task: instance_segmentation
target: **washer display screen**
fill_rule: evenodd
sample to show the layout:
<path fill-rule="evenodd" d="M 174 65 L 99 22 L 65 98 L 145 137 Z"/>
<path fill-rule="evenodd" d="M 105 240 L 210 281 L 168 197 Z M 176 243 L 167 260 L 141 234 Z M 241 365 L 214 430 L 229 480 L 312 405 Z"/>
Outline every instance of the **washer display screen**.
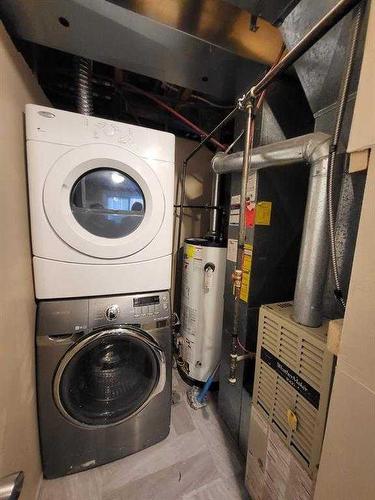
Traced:
<path fill-rule="evenodd" d="M 158 304 L 160 303 L 160 299 L 159 296 L 151 296 L 147 297 L 142 297 L 133 299 L 133 306 L 136 307 L 149 305 Z"/>

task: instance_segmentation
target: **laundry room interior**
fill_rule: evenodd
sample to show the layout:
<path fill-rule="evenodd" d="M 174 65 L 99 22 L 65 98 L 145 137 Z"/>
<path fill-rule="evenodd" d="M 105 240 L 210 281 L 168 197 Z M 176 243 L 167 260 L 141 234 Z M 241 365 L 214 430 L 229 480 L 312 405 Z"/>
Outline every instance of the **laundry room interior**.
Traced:
<path fill-rule="evenodd" d="M 0 275 L 0 500 L 373 500 L 375 487 L 375 258 L 375 0 L 1 0 L 0 5 L 0 100 L 1 216 Z"/>

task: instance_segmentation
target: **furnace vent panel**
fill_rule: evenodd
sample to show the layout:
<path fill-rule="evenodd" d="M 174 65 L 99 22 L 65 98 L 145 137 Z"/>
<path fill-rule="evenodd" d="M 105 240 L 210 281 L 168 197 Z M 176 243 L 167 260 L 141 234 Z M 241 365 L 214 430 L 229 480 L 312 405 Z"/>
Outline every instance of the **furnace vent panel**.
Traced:
<path fill-rule="evenodd" d="M 304 467 L 314 476 L 317 472 L 320 456 L 331 386 L 334 357 L 326 348 L 327 322 L 321 328 L 310 328 L 295 323 L 292 318 L 293 304 L 289 302 L 264 306 L 260 308 L 254 394 L 254 404 L 267 419 L 270 424 Z"/>

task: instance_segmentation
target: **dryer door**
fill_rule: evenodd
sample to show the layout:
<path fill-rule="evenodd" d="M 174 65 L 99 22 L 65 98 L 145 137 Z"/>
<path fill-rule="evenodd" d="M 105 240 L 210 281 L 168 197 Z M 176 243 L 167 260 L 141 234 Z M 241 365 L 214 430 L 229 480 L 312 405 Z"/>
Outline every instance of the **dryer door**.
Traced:
<path fill-rule="evenodd" d="M 54 380 L 54 400 L 59 410 L 65 418 L 80 426 L 87 427 L 104 427 L 114 425 L 124 421 L 138 413 L 158 394 L 164 389 L 166 381 L 166 362 L 164 352 L 150 335 L 136 328 L 130 327 L 100 331 L 88 336 L 76 344 L 65 354 L 58 367 Z"/>
<path fill-rule="evenodd" d="M 106 259 L 122 258 L 135 254 L 147 246 L 159 232 L 165 213 L 165 202 L 162 187 L 155 173 L 148 163 L 139 157 L 119 146 L 111 146 L 103 144 L 92 144 L 76 148 L 64 154 L 54 163 L 46 179 L 43 195 L 44 209 L 49 222 L 61 239 L 81 253 L 94 257 Z"/>

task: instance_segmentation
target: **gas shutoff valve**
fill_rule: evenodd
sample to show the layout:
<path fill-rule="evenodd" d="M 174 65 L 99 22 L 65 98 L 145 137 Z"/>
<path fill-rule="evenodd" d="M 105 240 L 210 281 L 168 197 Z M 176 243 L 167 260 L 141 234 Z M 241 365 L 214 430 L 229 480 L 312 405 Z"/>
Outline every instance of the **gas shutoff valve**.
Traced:
<path fill-rule="evenodd" d="M 242 280 L 242 270 L 237 269 L 232 273 L 233 291 L 233 295 L 238 297 L 240 292 Z"/>

